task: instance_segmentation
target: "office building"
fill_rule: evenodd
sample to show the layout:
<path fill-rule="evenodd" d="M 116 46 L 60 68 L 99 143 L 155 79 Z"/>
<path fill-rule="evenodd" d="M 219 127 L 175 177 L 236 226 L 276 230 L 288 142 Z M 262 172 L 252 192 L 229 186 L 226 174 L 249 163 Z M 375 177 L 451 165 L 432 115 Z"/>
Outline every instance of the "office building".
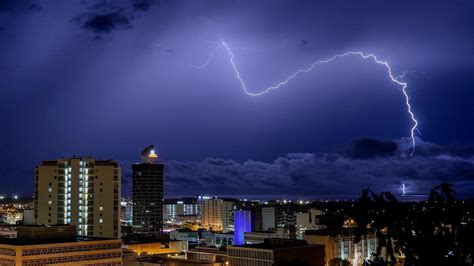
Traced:
<path fill-rule="evenodd" d="M 268 231 L 276 228 L 276 211 L 274 207 L 262 207 L 262 212 L 261 210 L 262 218 L 262 231 Z"/>
<path fill-rule="evenodd" d="M 234 244 L 234 234 L 230 232 L 226 233 L 217 233 L 207 232 L 202 234 L 203 237 L 205 237 L 205 242 L 207 246 L 213 247 L 220 248 L 232 245 Z"/>
<path fill-rule="evenodd" d="M 285 228 L 277 228 L 272 231 L 261 231 L 253 232 L 255 231 L 249 232 L 245 232 L 244 235 L 245 244 L 257 244 L 264 243 L 264 240 L 268 238 L 280 238 L 289 239 L 289 229 Z"/>
<path fill-rule="evenodd" d="M 164 204 L 163 213 L 164 221 L 170 223 L 175 223 L 180 219 L 177 219 L 181 216 L 195 216 L 199 214 L 198 207 L 197 198 L 193 197 L 187 197 L 180 199 L 168 199 L 164 200 Z"/>
<path fill-rule="evenodd" d="M 258 244 L 250 244 L 238 246 L 231 246 L 227 247 L 228 261 L 230 266 L 292 266 L 297 265 L 320 266 L 324 266 L 324 246 L 320 245 L 308 245 L 306 241 L 302 240 L 278 239 L 266 239 L 264 243 Z"/>
<path fill-rule="evenodd" d="M 245 233 L 248 232 L 252 231 L 251 218 L 251 211 L 245 210 L 235 210 L 234 213 L 234 244 L 237 245 L 241 245 L 245 244 Z"/>
<path fill-rule="evenodd" d="M 52 226 L 18 226 L 18 236 L 15 238 L 4 239 L 0 238 L 0 265 L 10 266 L 45 265 L 108 265 L 113 266 L 118 265 L 122 265 L 122 243 L 120 239 L 95 238 L 83 237 L 76 237 L 77 230 L 75 225 L 56 225 Z"/>
<path fill-rule="evenodd" d="M 344 229 L 342 230 L 328 230 L 306 231 L 304 238 L 309 244 L 315 244 L 324 245 L 325 251 L 326 265 L 330 265 L 331 261 L 335 259 L 339 259 L 348 260 L 351 265 L 363 265 L 365 261 L 371 259 L 372 254 L 376 252 L 377 240 L 374 233 L 369 234 L 356 243 L 355 240 L 355 235 L 351 229 Z"/>
<path fill-rule="evenodd" d="M 122 224 L 131 225 L 133 220 L 133 203 L 128 199 L 122 199 L 121 203 L 122 211 L 121 220 Z"/>
<path fill-rule="evenodd" d="M 143 150 L 141 154 L 141 163 L 135 164 L 132 165 L 133 176 L 132 177 L 132 189 L 133 211 L 133 226 L 136 233 L 151 235 L 156 235 L 161 234 L 163 226 L 163 177 L 164 165 L 157 163 L 156 164 L 157 156 L 154 150 L 154 145 L 150 145 Z"/>
<path fill-rule="evenodd" d="M 298 240 L 299 239 L 303 239 L 305 231 L 310 230 L 317 230 L 326 229 L 326 225 L 324 225 L 320 224 L 320 218 L 323 214 L 324 213 L 320 210 L 315 209 L 311 209 L 307 211 L 309 212 L 301 213 L 297 213 L 296 216 L 296 228 L 297 232 L 296 232 Z"/>
<path fill-rule="evenodd" d="M 177 230 L 171 231 L 169 234 L 170 239 L 173 240 L 180 240 L 187 241 L 191 243 L 198 243 L 199 239 L 200 239 L 199 232 L 188 229 L 179 229 Z"/>
<path fill-rule="evenodd" d="M 295 205 L 285 201 L 286 202 L 281 205 L 277 206 L 276 211 L 276 223 L 277 227 L 291 227 L 296 226 L 296 210 Z"/>
<path fill-rule="evenodd" d="M 98 160 L 88 157 L 78 158 L 74 157 L 52 161 L 44 161 L 36 168 L 35 189 L 35 220 L 37 225 L 66 224 L 77 225 L 78 235 L 99 237 L 120 238 L 120 213 L 121 183 L 121 169 L 116 161 L 108 160 Z"/>

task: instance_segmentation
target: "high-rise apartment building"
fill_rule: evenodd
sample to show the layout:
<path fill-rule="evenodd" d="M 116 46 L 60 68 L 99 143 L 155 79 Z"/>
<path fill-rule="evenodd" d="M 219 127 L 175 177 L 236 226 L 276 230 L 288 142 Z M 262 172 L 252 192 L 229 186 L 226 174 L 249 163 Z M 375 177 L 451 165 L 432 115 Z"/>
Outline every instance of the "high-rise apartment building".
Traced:
<path fill-rule="evenodd" d="M 222 231 L 226 232 L 229 231 L 233 231 L 234 223 L 234 207 L 237 201 L 233 199 L 222 199 L 216 198 L 204 197 L 201 202 L 202 206 L 202 213 L 201 224 L 205 227 L 211 228 L 213 230 Z"/>
<path fill-rule="evenodd" d="M 81 236 L 120 238 L 120 211 L 121 185 L 121 169 L 116 161 L 108 160 L 96 160 L 92 158 L 68 158 L 52 161 L 44 161 L 36 168 L 35 189 L 35 220 L 38 225 L 65 224 L 77 225 L 77 234 Z"/>
<path fill-rule="evenodd" d="M 141 158 L 141 163 L 132 165 L 133 174 L 132 179 L 133 216 L 133 226 L 136 233 L 152 235 L 157 235 L 161 233 L 163 226 L 163 179 L 164 165 L 156 163 L 157 156 L 154 150 L 154 145 L 150 145 L 142 151 Z"/>

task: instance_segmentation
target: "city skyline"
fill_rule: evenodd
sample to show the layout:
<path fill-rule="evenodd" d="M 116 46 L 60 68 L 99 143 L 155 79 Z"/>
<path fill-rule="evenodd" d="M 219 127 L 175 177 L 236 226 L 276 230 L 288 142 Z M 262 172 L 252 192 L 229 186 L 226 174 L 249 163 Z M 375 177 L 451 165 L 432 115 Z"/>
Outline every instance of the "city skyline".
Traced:
<path fill-rule="evenodd" d="M 42 161 L 84 155 L 118 161 L 122 168 L 124 195 L 131 196 L 131 165 L 140 161 L 139 152 L 145 145 L 155 144 L 159 162 L 166 164 L 164 184 L 165 197 L 205 194 L 210 195 L 285 195 L 289 196 L 358 195 L 364 187 L 401 194 L 425 194 L 436 184 L 443 182 L 453 183 L 459 195 L 471 195 L 474 190 L 474 138 L 472 76 L 474 35 L 470 29 L 474 23 L 469 11 L 474 5 L 468 1 L 459 1 L 458 5 L 428 1 L 377 4 L 369 1 L 359 4 L 341 2 L 329 4 L 307 1 L 276 1 L 270 6 L 264 2 L 232 1 L 228 2 L 208 1 L 192 6 L 187 1 L 78 1 L 65 4 L 46 1 L 23 0 L 0 3 L 0 86 L 2 93 L 0 118 L 3 122 L 0 176 L 0 195 L 16 194 L 26 196 L 33 195 L 35 167 Z M 215 48 L 224 39 L 232 48 L 242 78 L 251 89 L 265 88 L 279 82 L 296 70 L 308 67 L 312 62 L 349 51 L 372 53 L 389 63 L 395 75 L 406 73 L 403 80 L 408 83 L 407 92 L 419 123 L 415 153 L 410 158 L 412 121 L 407 113 L 400 87 L 389 81 L 384 68 L 355 58 L 345 58 L 298 77 L 282 88 L 262 97 L 250 97 L 243 92 L 225 50 Z M 195 69 L 204 63 L 207 67 Z"/>

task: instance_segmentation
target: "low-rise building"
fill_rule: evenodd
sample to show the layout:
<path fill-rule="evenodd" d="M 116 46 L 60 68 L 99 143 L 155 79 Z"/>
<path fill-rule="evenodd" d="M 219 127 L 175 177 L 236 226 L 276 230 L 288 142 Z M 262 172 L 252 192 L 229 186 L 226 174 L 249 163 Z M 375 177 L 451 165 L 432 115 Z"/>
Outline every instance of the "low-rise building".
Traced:
<path fill-rule="evenodd" d="M 60 265 L 122 265 L 122 242 L 118 239 L 112 239 L 85 237 L 76 237 L 76 226 L 70 225 L 60 225 L 56 226 L 17 226 L 18 233 L 16 238 L 0 239 L 0 265 L 12 266 L 43 265 L 51 264 Z"/>
<path fill-rule="evenodd" d="M 200 232 L 187 229 L 177 229 L 179 230 L 171 231 L 170 234 L 170 239 L 173 240 L 180 240 L 187 241 L 193 243 L 198 243 L 200 238 L 199 235 L 199 233 Z"/>
<path fill-rule="evenodd" d="M 359 242 L 355 242 L 355 236 L 352 230 L 344 229 L 342 230 L 328 230 L 306 231 L 305 238 L 306 241 L 311 244 L 315 244 L 324 245 L 325 249 L 326 265 L 329 265 L 330 261 L 334 259 L 339 259 L 348 260 L 353 265 L 363 265 L 364 261 L 371 259 L 373 253 L 376 252 L 377 242 L 375 234 L 370 234 L 362 238 Z"/>
<path fill-rule="evenodd" d="M 219 248 L 229 246 L 233 244 L 234 240 L 234 234 L 232 233 L 214 233 L 211 232 L 207 233 L 203 233 L 203 237 L 205 237 L 205 241 L 207 246 L 213 246 Z"/>
<path fill-rule="evenodd" d="M 196 248 L 187 252 L 186 253 L 186 259 L 189 261 L 201 261 L 209 263 L 212 263 L 212 265 L 226 265 L 227 260 L 227 252 L 223 251 L 220 250 L 216 248 L 200 247 L 196 247 Z"/>
<path fill-rule="evenodd" d="M 289 237 L 289 230 L 284 228 L 277 228 L 273 230 L 275 231 L 266 231 L 250 232 L 246 232 L 245 235 L 245 244 L 255 244 L 264 243 L 264 240 L 268 238 L 281 238 L 288 239 Z"/>
<path fill-rule="evenodd" d="M 324 266 L 324 245 L 309 245 L 305 240 L 279 239 L 266 239 L 264 243 L 258 244 L 248 244 L 240 246 L 231 246 L 227 247 L 228 261 L 230 266 L 290 266 L 297 265 L 320 266 Z"/>
<path fill-rule="evenodd" d="M 167 254 L 171 254 L 176 255 L 186 252 L 188 249 L 188 242 L 180 240 L 171 240 L 166 242 L 156 241 L 150 242 L 150 241 L 131 243 L 127 243 L 123 245 L 124 248 L 135 253 L 139 256 L 150 255 Z"/>
<path fill-rule="evenodd" d="M 320 224 L 320 218 L 323 214 L 324 213 L 320 210 L 314 209 L 310 209 L 306 212 L 302 213 L 297 213 L 296 216 L 296 235 L 298 239 L 303 239 L 305 231 L 310 230 L 317 230 L 326 229 L 326 226 Z"/>

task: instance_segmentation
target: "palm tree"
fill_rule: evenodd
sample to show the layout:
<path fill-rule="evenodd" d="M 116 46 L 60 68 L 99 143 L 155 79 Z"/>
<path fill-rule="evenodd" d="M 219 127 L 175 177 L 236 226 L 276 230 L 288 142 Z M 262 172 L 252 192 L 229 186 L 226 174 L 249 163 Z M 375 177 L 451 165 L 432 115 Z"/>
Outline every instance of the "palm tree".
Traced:
<path fill-rule="evenodd" d="M 368 188 L 363 190 L 358 205 L 359 210 L 356 219 L 359 226 L 356 232 L 356 241 L 360 240 L 362 236 L 367 234 L 369 228 L 375 231 L 378 241 L 378 245 L 375 260 L 367 264 L 374 265 L 381 265 L 394 264 L 396 258 L 395 254 L 400 253 L 405 255 L 405 265 L 466 265 L 464 261 L 472 252 L 460 246 L 458 232 L 466 227 L 461 225 L 462 213 L 454 198 L 455 192 L 452 184 L 442 183 L 431 190 L 429 200 L 425 203 L 399 203 L 395 196 L 387 192 L 376 194 Z M 382 249 L 387 250 L 383 255 Z M 468 229 L 462 232 L 470 232 Z"/>
<path fill-rule="evenodd" d="M 362 194 L 359 200 L 359 212 L 356 218 L 358 226 L 356 230 L 356 237 L 355 241 L 358 242 L 363 235 L 367 235 L 369 229 L 374 230 L 377 238 L 377 247 L 376 256 L 379 257 L 383 255 L 383 260 L 390 263 L 392 265 L 396 262 L 395 249 L 393 243 L 393 236 L 398 235 L 399 224 L 397 220 L 400 215 L 400 204 L 394 195 L 388 192 L 383 192 L 378 195 L 369 188 L 362 190 Z M 385 252 L 381 251 L 385 248 Z"/>

